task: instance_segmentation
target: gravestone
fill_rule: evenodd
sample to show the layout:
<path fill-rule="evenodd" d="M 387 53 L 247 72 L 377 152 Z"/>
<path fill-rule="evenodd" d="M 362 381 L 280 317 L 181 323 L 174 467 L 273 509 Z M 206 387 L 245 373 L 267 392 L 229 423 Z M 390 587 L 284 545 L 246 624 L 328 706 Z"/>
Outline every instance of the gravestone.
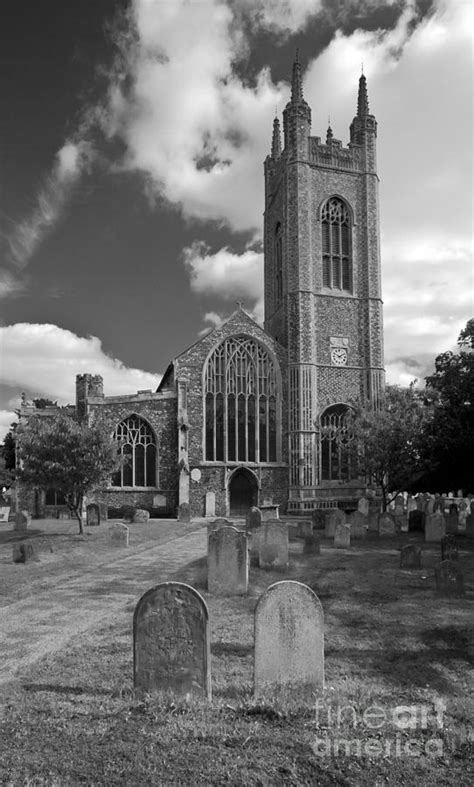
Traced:
<path fill-rule="evenodd" d="M 211 698 L 209 617 L 207 606 L 200 594 L 191 586 L 178 582 L 164 582 L 148 590 L 140 599 L 135 609 L 133 621 L 134 661 L 134 688 L 141 694 L 163 691 L 182 696 L 194 694 Z"/>
<path fill-rule="evenodd" d="M 411 544 L 403 546 L 400 552 L 400 569 L 421 569 L 421 549 L 418 545 Z"/>
<path fill-rule="evenodd" d="M 426 516 L 430 515 L 435 512 L 434 511 L 435 503 L 435 499 L 430 496 L 431 495 L 426 495 L 425 498 L 426 501 L 425 506 L 425 512 Z"/>
<path fill-rule="evenodd" d="M 368 516 L 369 512 L 370 504 L 369 500 L 365 497 L 363 497 L 359 499 L 358 504 L 358 512 L 365 516 Z"/>
<path fill-rule="evenodd" d="M 0 522 L 7 522 L 8 524 L 10 513 L 10 507 L 3 506 L 1 507 L 0 508 Z"/>
<path fill-rule="evenodd" d="M 458 551 L 457 542 L 454 534 L 449 534 L 441 539 L 441 560 L 458 560 Z"/>
<path fill-rule="evenodd" d="M 304 538 L 303 553 L 305 555 L 320 555 L 320 540 L 319 536 L 315 533 L 312 534 Z"/>
<path fill-rule="evenodd" d="M 334 509 L 314 509 L 311 516 L 314 531 L 315 530 L 324 530 L 325 528 L 327 519 L 330 513 Z"/>
<path fill-rule="evenodd" d="M 349 516 L 348 521 L 351 527 L 351 540 L 358 540 L 365 539 L 367 534 L 368 517 L 359 511 L 353 511 Z"/>
<path fill-rule="evenodd" d="M 26 532 L 28 525 L 31 520 L 28 514 L 24 511 L 20 511 L 15 513 L 13 517 L 13 530 L 17 532 Z"/>
<path fill-rule="evenodd" d="M 217 518 L 211 521 L 207 525 L 207 531 L 209 537 L 210 533 L 218 530 L 224 527 L 234 526 L 234 522 L 222 517 L 221 518 Z"/>
<path fill-rule="evenodd" d="M 388 512 L 384 512 L 379 515 L 378 520 L 378 527 L 379 537 L 394 537 L 396 534 L 396 525 L 394 517 Z"/>
<path fill-rule="evenodd" d="M 448 513 L 446 517 L 446 533 L 456 534 L 458 532 L 459 518 L 458 509 L 457 504 L 451 503 L 449 507 Z"/>
<path fill-rule="evenodd" d="M 13 545 L 13 563 L 25 563 L 34 558 L 34 548 L 31 542 L 21 542 Z"/>
<path fill-rule="evenodd" d="M 418 509 L 409 511 L 408 526 L 408 532 L 423 532 L 425 523 L 425 516 L 424 512 Z"/>
<path fill-rule="evenodd" d="M 395 504 L 393 514 L 395 521 L 396 532 L 400 533 L 407 528 L 407 519 L 404 510 L 404 501 L 402 495 L 397 495 L 395 500 Z"/>
<path fill-rule="evenodd" d="M 215 491 L 208 491 L 205 495 L 205 517 L 215 517 Z"/>
<path fill-rule="evenodd" d="M 257 506 L 252 506 L 248 511 L 246 517 L 246 531 L 253 531 L 260 527 L 262 523 L 262 515 L 260 510 Z"/>
<path fill-rule="evenodd" d="M 417 509 L 417 502 L 413 496 L 412 495 L 408 495 L 407 500 L 407 514 L 409 518 L 410 512 L 418 510 Z"/>
<path fill-rule="evenodd" d="M 144 509 L 138 509 L 134 512 L 133 519 L 133 523 L 139 523 L 143 524 L 148 522 L 150 518 L 150 514 L 148 510 Z"/>
<path fill-rule="evenodd" d="M 368 517 L 368 523 L 367 532 L 372 535 L 376 533 L 378 534 L 378 520 L 379 514 L 378 510 L 370 510 Z"/>
<path fill-rule="evenodd" d="M 272 696 L 289 692 L 293 697 L 296 691 L 307 694 L 324 687 L 324 618 L 322 606 L 317 596 L 308 586 L 296 581 L 285 581 L 272 584 L 260 597 L 255 610 L 254 636 L 255 642 L 254 677 L 254 696 Z"/>
<path fill-rule="evenodd" d="M 263 521 L 261 528 L 257 531 L 258 535 L 259 561 L 259 567 L 266 569 L 286 568 L 288 566 L 289 554 L 289 549 L 288 528 L 287 524 L 278 519 Z"/>
<path fill-rule="evenodd" d="M 458 506 L 458 525 L 459 529 L 465 530 L 466 526 L 466 519 L 469 512 L 468 506 L 465 500 L 461 499 Z"/>
<path fill-rule="evenodd" d="M 346 548 L 350 547 L 351 535 L 351 528 L 349 524 L 343 524 L 341 523 L 336 525 L 334 539 L 334 548 Z"/>
<path fill-rule="evenodd" d="M 438 593 L 444 596 L 449 596 L 460 597 L 465 595 L 464 586 L 464 580 L 462 571 L 458 562 L 450 560 L 444 560 L 435 565 L 435 572 L 436 588 Z"/>
<path fill-rule="evenodd" d="M 465 534 L 468 539 L 474 539 L 474 514 L 471 512 L 467 514 L 465 522 Z"/>
<path fill-rule="evenodd" d="M 325 530 L 325 536 L 328 538 L 334 538 L 337 525 L 342 524 L 346 524 L 346 515 L 341 509 L 337 508 L 332 510 L 327 517 L 326 521 Z"/>
<path fill-rule="evenodd" d="M 312 535 L 313 529 L 313 524 L 311 520 L 302 520 L 297 522 L 297 528 L 296 537 L 299 539 L 304 539 L 307 537 Z"/>
<path fill-rule="evenodd" d="M 211 532 L 208 539 L 208 555 L 207 559 L 208 573 L 208 591 L 213 594 L 221 596 L 244 595 L 248 592 L 248 552 L 247 537 L 244 531 L 238 531 L 236 527 L 224 526 Z"/>
<path fill-rule="evenodd" d="M 190 503 L 184 502 L 178 506 L 178 520 L 182 522 L 189 523 L 191 520 L 191 514 L 189 504 Z"/>
<path fill-rule="evenodd" d="M 100 510 L 98 504 L 94 503 L 89 503 L 86 508 L 86 526 L 99 526 L 101 521 L 100 516 Z"/>
<path fill-rule="evenodd" d="M 425 526 L 425 542 L 440 542 L 445 535 L 445 520 L 443 515 L 439 509 L 436 512 L 427 516 Z"/>
<path fill-rule="evenodd" d="M 119 523 L 115 523 L 108 527 L 109 539 L 114 545 L 121 546 L 129 546 L 129 528 L 127 525 Z"/>

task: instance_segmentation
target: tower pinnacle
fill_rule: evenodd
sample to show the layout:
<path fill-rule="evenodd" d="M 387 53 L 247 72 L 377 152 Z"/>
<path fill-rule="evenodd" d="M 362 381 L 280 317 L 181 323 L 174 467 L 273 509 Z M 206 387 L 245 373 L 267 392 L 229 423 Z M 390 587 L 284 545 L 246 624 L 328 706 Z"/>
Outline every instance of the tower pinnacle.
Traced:
<path fill-rule="evenodd" d="M 293 66 L 292 77 L 291 100 L 293 104 L 303 101 L 302 79 L 301 70 L 301 65 L 299 61 L 299 52 L 297 49 L 295 59 Z"/>
<path fill-rule="evenodd" d="M 281 148 L 280 125 L 279 121 L 276 116 L 273 122 L 272 146 L 271 151 L 271 155 L 273 159 L 278 159 L 281 155 Z"/>
<path fill-rule="evenodd" d="M 367 89 L 367 85 L 365 75 L 362 73 L 359 80 L 358 100 L 357 107 L 357 116 L 362 117 L 369 115 L 369 107 Z"/>

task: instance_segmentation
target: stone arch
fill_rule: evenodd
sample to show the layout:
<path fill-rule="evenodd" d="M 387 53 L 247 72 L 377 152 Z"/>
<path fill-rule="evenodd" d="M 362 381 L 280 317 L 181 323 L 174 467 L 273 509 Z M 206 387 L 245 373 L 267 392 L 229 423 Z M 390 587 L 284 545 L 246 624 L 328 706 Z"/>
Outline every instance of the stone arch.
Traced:
<path fill-rule="evenodd" d="M 228 507 L 230 516 L 245 516 L 250 507 L 258 505 L 258 501 L 259 481 L 255 473 L 247 467 L 237 467 L 229 476 L 227 480 L 227 485 Z"/>

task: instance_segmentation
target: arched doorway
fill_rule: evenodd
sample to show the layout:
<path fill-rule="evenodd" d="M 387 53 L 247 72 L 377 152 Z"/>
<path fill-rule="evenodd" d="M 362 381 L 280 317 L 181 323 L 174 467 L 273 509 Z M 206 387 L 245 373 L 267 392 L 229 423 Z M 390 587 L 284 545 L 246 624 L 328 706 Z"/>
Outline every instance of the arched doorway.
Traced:
<path fill-rule="evenodd" d="M 243 468 L 239 468 L 233 475 L 230 481 L 229 488 L 229 512 L 231 516 L 245 516 L 250 507 L 257 505 L 258 499 L 258 486 L 254 474 Z"/>

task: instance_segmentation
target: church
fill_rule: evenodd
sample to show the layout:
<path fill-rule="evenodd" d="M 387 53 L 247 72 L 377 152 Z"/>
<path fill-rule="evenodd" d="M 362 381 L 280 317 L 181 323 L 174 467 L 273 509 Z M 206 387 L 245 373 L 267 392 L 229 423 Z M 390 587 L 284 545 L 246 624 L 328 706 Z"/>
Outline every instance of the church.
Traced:
<path fill-rule="evenodd" d="M 111 515 L 130 505 L 148 509 L 153 516 L 175 516 L 184 503 L 192 516 L 241 516 L 253 505 L 278 505 L 281 513 L 300 515 L 335 504 L 350 509 L 365 491 L 365 479 L 353 478 L 343 438 L 347 410 L 355 400 L 370 400 L 375 406 L 384 388 L 383 338 L 376 141 L 377 123 L 369 108 L 365 75 L 359 79 L 356 114 L 350 126 L 350 141 L 345 148 L 328 127 L 325 140 L 311 134 L 311 110 L 303 95 L 301 67 L 297 59 L 293 66 L 291 97 L 283 112 L 283 129 L 275 118 L 270 151 L 264 163 L 265 193 L 264 220 L 264 328 L 255 322 L 240 305 L 224 322 L 172 359 L 156 391 L 147 390 L 124 396 L 107 396 L 102 377 L 90 374 L 77 375 L 75 414 L 81 420 L 106 422 L 126 460 L 107 486 L 89 498 L 107 507 Z M 54 494 L 45 494 L 35 514 L 51 515 L 61 503 Z M 39 412 L 24 402 L 19 412 L 21 419 Z"/>

